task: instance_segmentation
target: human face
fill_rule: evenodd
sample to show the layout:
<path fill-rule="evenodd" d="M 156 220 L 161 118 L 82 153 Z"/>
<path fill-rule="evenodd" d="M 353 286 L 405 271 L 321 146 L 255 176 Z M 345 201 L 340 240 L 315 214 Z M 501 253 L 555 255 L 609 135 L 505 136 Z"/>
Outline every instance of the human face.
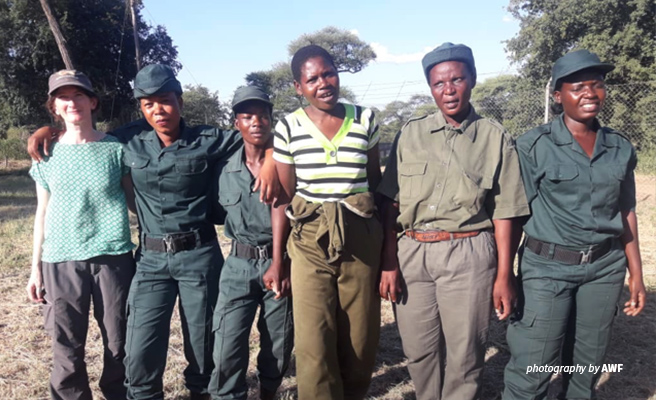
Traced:
<path fill-rule="evenodd" d="M 456 127 L 468 116 L 470 104 L 471 90 L 473 84 L 471 74 L 466 64 L 458 61 L 446 61 L 436 65 L 430 70 L 429 77 L 429 83 L 432 95 L 436 104 L 448 122 Z"/>
<path fill-rule="evenodd" d="M 162 134 L 176 139 L 179 134 L 181 116 L 182 98 L 174 92 L 165 92 L 167 93 L 157 94 L 146 97 L 140 99 L 140 106 L 146 120 L 155 130 L 158 134 Z"/>
<path fill-rule="evenodd" d="M 85 120 L 90 121 L 92 111 L 96 109 L 98 100 L 94 97 L 89 97 L 85 91 L 76 86 L 63 86 L 56 91 L 53 95 L 54 99 L 54 113 L 58 116 L 62 118 L 65 123 L 78 124 Z"/>
<path fill-rule="evenodd" d="M 583 70 L 562 79 L 560 90 L 554 91 L 553 95 L 555 102 L 562 105 L 565 115 L 571 119 L 580 122 L 590 122 L 598 115 L 601 110 L 606 97 L 606 90 L 603 76 L 599 71 L 593 70 Z"/>
<path fill-rule="evenodd" d="M 330 111 L 337 105 L 339 98 L 339 76 L 334 66 L 322 57 L 314 57 L 309 59 L 301 66 L 300 73 L 300 81 L 293 81 L 297 94 L 304 96 L 311 106 L 323 111 Z"/>
<path fill-rule="evenodd" d="M 244 106 L 240 107 L 239 112 L 235 116 L 235 126 L 241 133 L 244 142 L 259 147 L 264 146 L 269 140 L 271 136 L 271 119 L 270 106 L 264 102 L 256 101 L 249 101 Z"/>

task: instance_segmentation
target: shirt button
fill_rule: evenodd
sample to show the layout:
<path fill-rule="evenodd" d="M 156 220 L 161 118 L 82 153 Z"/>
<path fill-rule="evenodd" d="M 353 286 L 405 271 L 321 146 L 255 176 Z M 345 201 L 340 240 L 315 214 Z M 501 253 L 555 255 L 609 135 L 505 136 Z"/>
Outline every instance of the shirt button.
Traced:
<path fill-rule="evenodd" d="M 439 184 L 438 182 L 436 185 L 436 188 L 440 188 L 441 186 L 440 182 Z"/>
<path fill-rule="evenodd" d="M 163 197 L 162 196 L 161 201 L 165 201 L 166 199 L 167 198 Z"/>
<path fill-rule="evenodd" d="M 336 152 L 334 151 L 330 151 L 329 155 L 332 157 L 335 157 L 336 156 Z"/>
<path fill-rule="evenodd" d="M 435 205 L 431 205 L 429 208 L 431 209 L 429 210 L 435 210 L 436 208 L 436 206 Z"/>

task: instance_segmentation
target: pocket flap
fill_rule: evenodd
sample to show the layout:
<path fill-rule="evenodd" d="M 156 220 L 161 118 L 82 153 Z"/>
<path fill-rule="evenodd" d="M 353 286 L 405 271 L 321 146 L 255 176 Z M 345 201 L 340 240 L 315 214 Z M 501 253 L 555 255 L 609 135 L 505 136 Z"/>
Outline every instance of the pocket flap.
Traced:
<path fill-rule="evenodd" d="M 404 176 L 422 175 L 425 174 L 426 170 L 427 163 L 409 162 L 411 163 L 401 163 L 399 166 L 399 173 Z"/>
<path fill-rule="evenodd" d="M 556 181 L 567 181 L 572 180 L 579 175 L 578 167 L 575 165 L 557 165 L 547 170 L 546 175 L 548 179 Z"/>
<path fill-rule="evenodd" d="M 241 192 L 220 192 L 219 197 L 219 203 L 224 206 L 230 206 L 239 203 L 241 195 Z"/>
<path fill-rule="evenodd" d="M 147 166 L 150 160 L 148 157 L 137 154 L 131 153 L 126 153 L 125 155 L 126 165 L 131 168 L 141 169 Z"/>
<path fill-rule="evenodd" d="M 203 158 L 196 158 L 194 159 L 180 159 L 176 161 L 175 168 L 178 173 L 185 174 L 196 174 L 204 172 L 207 168 L 207 160 Z"/>

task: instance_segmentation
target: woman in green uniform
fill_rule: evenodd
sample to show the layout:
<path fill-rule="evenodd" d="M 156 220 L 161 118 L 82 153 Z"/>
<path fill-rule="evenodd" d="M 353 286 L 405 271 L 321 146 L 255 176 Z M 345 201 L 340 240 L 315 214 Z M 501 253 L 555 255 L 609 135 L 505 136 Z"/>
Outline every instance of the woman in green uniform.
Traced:
<path fill-rule="evenodd" d="M 506 368 L 504 400 L 546 398 L 549 381 L 555 366 L 583 366 L 584 371 L 564 375 L 561 399 L 591 399 L 600 373 L 591 370 L 590 366 L 601 366 L 609 340 L 612 321 L 619 307 L 619 301 L 627 267 L 629 271 L 630 300 L 624 304 L 624 312 L 631 317 L 639 314 L 644 307 L 646 298 L 638 240 L 634 172 L 637 160 L 634 148 L 625 136 L 609 128 L 601 126 L 597 118 L 606 99 L 605 74 L 615 68 L 610 64 L 602 63 L 596 54 L 583 49 L 566 54 L 555 62 L 551 81 L 554 100 L 564 111 L 550 123 L 537 127 L 518 138 L 517 146 L 525 189 L 532 213 L 524 227 L 526 239 L 520 251 L 519 281 L 521 297 L 517 317 L 508 328 L 507 337 L 512 357 Z"/>

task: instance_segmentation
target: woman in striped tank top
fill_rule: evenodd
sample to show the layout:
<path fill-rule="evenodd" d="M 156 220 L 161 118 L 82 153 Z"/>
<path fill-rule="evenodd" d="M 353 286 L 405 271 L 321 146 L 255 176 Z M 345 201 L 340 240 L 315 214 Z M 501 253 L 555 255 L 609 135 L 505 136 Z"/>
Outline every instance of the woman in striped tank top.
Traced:
<path fill-rule="evenodd" d="M 374 365 L 380 329 L 380 299 L 376 290 L 382 242 L 382 229 L 375 207 L 373 193 L 381 178 L 378 148 L 379 132 L 372 110 L 339 102 L 339 77 L 331 55 L 320 46 L 310 45 L 298 50 L 291 61 L 296 92 L 304 97 L 309 105 L 288 115 L 278 123 L 275 130 L 274 153 L 283 192 L 272 214 L 274 242 L 289 234 L 288 250 L 291 261 L 291 275 L 294 315 L 298 389 L 299 399 L 362 399 L 366 395 Z M 385 274 L 383 282 L 393 282 L 391 289 L 386 284 L 384 293 L 396 291 L 396 277 Z"/>

